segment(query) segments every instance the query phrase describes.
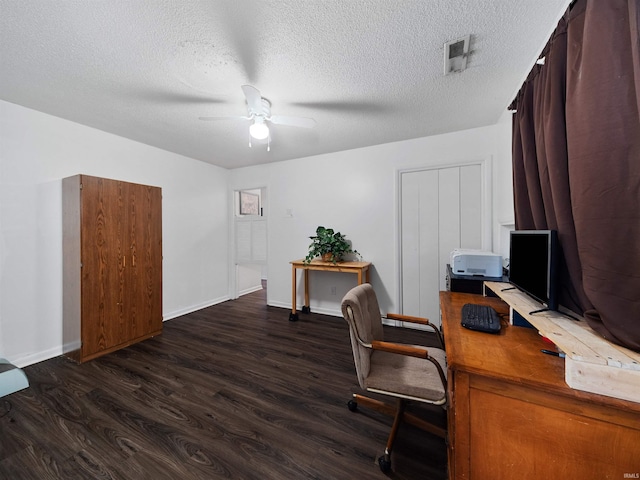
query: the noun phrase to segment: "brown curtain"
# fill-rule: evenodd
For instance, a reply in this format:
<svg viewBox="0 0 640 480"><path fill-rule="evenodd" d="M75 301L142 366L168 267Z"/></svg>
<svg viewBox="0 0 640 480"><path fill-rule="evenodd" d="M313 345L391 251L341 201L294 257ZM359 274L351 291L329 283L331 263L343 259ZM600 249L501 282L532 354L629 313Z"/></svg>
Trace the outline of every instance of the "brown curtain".
<svg viewBox="0 0 640 480"><path fill-rule="evenodd" d="M640 40L638 29L640 22L640 0L577 0L562 18L542 54L545 64L535 66L510 108L516 110L513 120L513 171L516 229L557 229L564 255L561 270L560 304L584 315L592 327L607 339L640 352Z"/></svg>

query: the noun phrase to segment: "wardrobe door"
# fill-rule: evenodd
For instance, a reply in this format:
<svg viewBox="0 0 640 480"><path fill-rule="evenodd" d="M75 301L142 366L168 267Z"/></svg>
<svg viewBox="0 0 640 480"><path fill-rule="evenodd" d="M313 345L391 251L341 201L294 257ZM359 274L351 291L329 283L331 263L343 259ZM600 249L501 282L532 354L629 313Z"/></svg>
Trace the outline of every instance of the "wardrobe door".
<svg viewBox="0 0 640 480"><path fill-rule="evenodd" d="M129 335L133 339L160 333L162 326L162 243L161 188L135 184L129 184L126 221L127 221L126 250L129 257L126 272L126 285L124 296L125 311L128 319Z"/></svg>
<svg viewBox="0 0 640 480"><path fill-rule="evenodd" d="M125 258L123 254L122 235L124 231L125 189L123 182L87 176L82 176L81 203L81 337L82 341L81 356L83 360L121 343L126 335L125 321L123 309L123 295L125 280Z"/></svg>

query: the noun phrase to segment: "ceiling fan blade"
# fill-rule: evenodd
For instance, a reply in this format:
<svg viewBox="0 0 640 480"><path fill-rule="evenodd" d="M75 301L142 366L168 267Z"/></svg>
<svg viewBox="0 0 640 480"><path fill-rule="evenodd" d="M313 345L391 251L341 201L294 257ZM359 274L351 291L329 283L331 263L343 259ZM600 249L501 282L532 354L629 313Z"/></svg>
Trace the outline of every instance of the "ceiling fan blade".
<svg viewBox="0 0 640 480"><path fill-rule="evenodd" d="M263 111L262 98L259 90L254 87L250 85L242 85L242 89L246 98L247 102L250 112L258 113Z"/></svg>
<svg viewBox="0 0 640 480"><path fill-rule="evenodd" d="M306 102L292 102L290 105L332 112L341 112L357 114L383 114L391 112L394 110L394 106L377 101L328 101Z"/></svg>
<svg viewBox="0 0 640 480"><path fill-rule="evenodd" d="M274 115L268 118L268 120L275 124L291 126L305 128L312 128L316 125L316 121L312 118L291 116Z"/></svg>
<svg viewBox="0 0 640 480"><path fill-rule="evenodd" d="M199 117L198 116L199 120L208 121L229 120L246 119L246 120L250 119L250 117L242 116L229 116L227 117Z"/></svg>

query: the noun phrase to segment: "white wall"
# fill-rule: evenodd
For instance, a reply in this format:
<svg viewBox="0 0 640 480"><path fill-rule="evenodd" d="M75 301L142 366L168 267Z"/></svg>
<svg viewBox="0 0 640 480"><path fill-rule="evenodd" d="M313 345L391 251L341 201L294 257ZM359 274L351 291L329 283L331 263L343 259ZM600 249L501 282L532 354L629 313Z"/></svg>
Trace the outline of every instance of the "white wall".
<svg viewBox="0 0 640 480"><path fill-rule="evenodd" d="M509 233L514 227L515 218L514 211L512 166L512 113L505 111L498 123L496 144L497 148L497 161L494 175L495 185L500 186L495 191L493 202L494 217L493 234L493 251L501 255L505 262L509 255Z"/></svg>
<svg viewBox="0 0 640 480"><path fill-rule="evenodd" d="M245 295L262 289L263 270L263 266L258 264L240 264L236 266L237 290L237 296Z"/></svg>
<svg viewBox="0 0 640 480"><path fill-rule="evenodd" d="M0 356L19 366L24 366L62 353L62 261L61 178L80 173L157 186L163 190L163 311L165 320L228 299L228 219L227 170L12 104L0 100Z"/></svg>
<svg viewBox="0 0 640 480"><path fill-rule="evenodd" d="M397 170L486 159L492 164L493 216L491 227L494 252L500 250L497 222L500 218L512 216L510 149L510 123L505 120L494 126L293 160L234 170L230 172L230 189L235 190L265 183L269 193L268 204L268 277L267 300L269 305L291 308L291 260L303 258L317 226L331 227L344 233L366 260L373 263L372 279L383 311L397 311L398 300L397 197ZM340 302L343 294L355 284L355 275L310 272L311 311L340 316ZM298 278L298 308L303 302L299 273ZM283 320L288 318L288 312L283 311ZM335 285L336 295L330 294Z"/></svg>
<svg viewBox="0 0 640 480"><path fill-rule="evenodd" d="M233 240L231 199L234 190L264 186L268 189L268 304L283 307L283 320L287 319L291 301L291 260L304 257L317 225L340 229L373 266L372 279L384 311L398 311L397 229L397 170L486 159L493 164L493 251L501 252L499 222L513 218L510 156L510 117L505 117L495 126L229 171L9 103L0 101L0 356L21 367L62 353L62 284L61 178L81 173L158 186L163 189L163 310L165 320L228 299L234 275L229 240ZM337 315L342 294L355 284L355 276L311 272L311 310ZM299 287L298 306L302 306L302 295Z"/></svg>

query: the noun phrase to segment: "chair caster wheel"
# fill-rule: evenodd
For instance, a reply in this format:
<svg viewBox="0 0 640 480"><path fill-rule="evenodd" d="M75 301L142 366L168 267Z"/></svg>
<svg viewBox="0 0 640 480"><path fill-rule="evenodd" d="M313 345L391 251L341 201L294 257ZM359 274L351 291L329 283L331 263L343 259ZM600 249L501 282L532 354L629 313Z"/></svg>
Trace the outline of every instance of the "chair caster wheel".
<svg viewBox="0 0 640 480"><path fill-rule="evenodd" d="M378 458L378 462L380 469L383 473L387 473L390 472L391 468L391 463L389 459L388 461L384 455Z"/></svg>
<svg viewBox="0 0 640 480"><path fill-rule="evenodd" d="M358 408L358 406L357 402L353 400L349 400L348 404L347 404L350 411L352 412L356 412Z"/></svg>

